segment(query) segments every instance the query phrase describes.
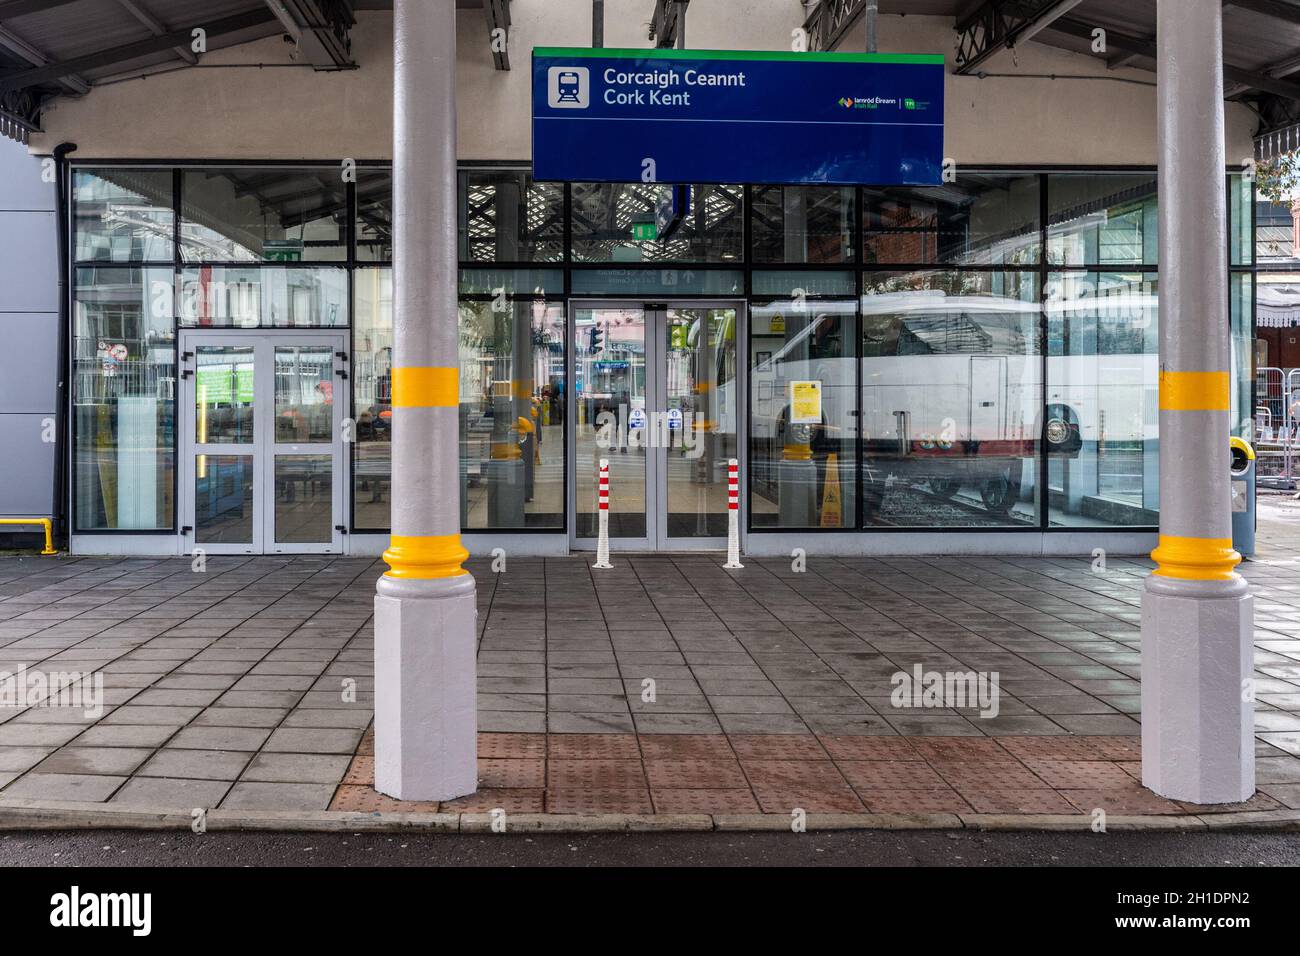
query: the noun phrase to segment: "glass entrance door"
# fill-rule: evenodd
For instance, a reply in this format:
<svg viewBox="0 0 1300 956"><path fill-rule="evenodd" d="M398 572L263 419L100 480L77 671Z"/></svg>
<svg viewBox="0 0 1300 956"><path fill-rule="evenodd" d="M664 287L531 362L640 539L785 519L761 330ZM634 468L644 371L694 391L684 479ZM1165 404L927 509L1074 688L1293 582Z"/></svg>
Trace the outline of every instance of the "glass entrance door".
<svg viewBox="0 0 1300 956"><path fill-rule="evenodd" d="M571 311L573 353L571 383L571 474L575 475L570 502L572 547L594 550L597 538L599 461L606 458L610 467L609 523L611 548L618 550L678 550L726 547L727 526L727 463L738 454L739 401L743 393L738 377L737 338L742 306L737 303L575 303Z"/></svg>
<svg viewBox="0 0 1300 956"><path fill-rule="evenodd" d="M339 553L343 523L343 439L347 352L345 335L335 333L240 333L182 332L180 345L182 362L181 429L182 440L181 503L186 552L199 549L209 553Z"/></svg>

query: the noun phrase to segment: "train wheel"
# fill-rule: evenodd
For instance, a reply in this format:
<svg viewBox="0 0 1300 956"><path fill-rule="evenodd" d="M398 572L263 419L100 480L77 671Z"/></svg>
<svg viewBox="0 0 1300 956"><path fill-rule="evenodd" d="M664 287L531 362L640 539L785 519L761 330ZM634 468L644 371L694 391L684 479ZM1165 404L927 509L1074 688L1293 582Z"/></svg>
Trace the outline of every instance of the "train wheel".
<svg viewBox="0 0 1300 956"><path fill-rule="evenodd" d="M951 478L930 478L928 482L931 492L935 495L945 500L949 500L953 498L961 488L961 481Z"/></svg>
<svg viewBox="0 0 1300 956"><path fill-rule="evenodd" d="M981 498L987 510L1000 514L1007 514L1018 500L1020 492L1020 479L1012 479L1009 471L994 478L984 481L980 487Z"/></svg>

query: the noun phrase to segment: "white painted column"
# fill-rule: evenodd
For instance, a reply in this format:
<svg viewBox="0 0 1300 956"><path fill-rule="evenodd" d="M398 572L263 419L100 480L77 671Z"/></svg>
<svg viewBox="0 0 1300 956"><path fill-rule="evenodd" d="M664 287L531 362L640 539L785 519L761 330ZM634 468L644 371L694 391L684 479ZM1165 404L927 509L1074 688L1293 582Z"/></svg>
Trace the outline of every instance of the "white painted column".
<svg viewBox="0 0 1300 956"><path fill-rule="evenodd" d="M1160 271L1160 543L1152 556L1159 566L1146 582L1142 605L1142 783L1162 796L1203 804L1242 801L1254 792L1253 703L1242 699L1252 672L1253 604L1244 579L1234 570L1241 557L1232 549L1229 476L1230 394L1221 0L1158 0L1158 84Z"/></svg>
<svg viewBox="0 0 1300 956"><path fill-rule="evenodd" d="M460 543L457 314L455 46L455 0L396 0L394 7L394 331L392 479L392 540L384 558L391 568L378 582L375 603L375 765L377 790L403 800L447 800L476 791L475 580L461 567L468 554Z"/></svg>

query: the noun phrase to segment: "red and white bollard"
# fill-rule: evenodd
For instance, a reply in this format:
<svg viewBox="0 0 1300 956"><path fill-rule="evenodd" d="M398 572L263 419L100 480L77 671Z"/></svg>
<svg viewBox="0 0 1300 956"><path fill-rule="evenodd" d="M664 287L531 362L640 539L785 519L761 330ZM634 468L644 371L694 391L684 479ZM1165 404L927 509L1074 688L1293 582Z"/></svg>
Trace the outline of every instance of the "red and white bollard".
<svg viewBox="0 0 1300 956"><path fill-rule="evenodd" d="M613 567L609 559L609 533L608 520L609 498L609 464L607 459L600 459L599 464L598 495L598 541L596 562L591 566L596 569L609 569Z"/></svg>
<svg viewBox="0 0 1300 956"><path fill-rule="evenodd" d="M738 462L735 458L728 461L728 557L724 569L741 569L745 566L739 561L739 534L738 525L739 503L739 487Z"/></svg>

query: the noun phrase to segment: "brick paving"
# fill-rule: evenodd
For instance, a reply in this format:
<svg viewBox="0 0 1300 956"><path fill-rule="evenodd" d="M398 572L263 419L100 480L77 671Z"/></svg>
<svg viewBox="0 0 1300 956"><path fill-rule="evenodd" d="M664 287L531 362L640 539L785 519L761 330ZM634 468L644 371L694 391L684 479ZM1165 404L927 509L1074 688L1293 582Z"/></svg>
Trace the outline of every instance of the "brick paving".
<svg viewBox="0 0 1300 956"><path fill-rule="evenodd" d="M174 809L415 810L575 813L917 813L1176 814L1192 811L1140 788L1138 759L1139 601L1148 561L1112 558L1101 572L1087 559L969 558L809 559L804 574L780 560L747 559L744 572L724 572L720 555L617 556L615 570L592 573L585 558L509 559L505 574L473 561L480 601L480 792L444 805L401 803L375 793L373 785L371 604L378 561L337 557L210 557L201 573L188 560L0 557L0 671L102 673L105 711L93 720L74 707L0 707L0 805L8 798ZM1243 567L1256 595L1258 795L1241 809L1300 809L1300 563L1272 527L1260 559ZM892 677L920 665L926 671L996 671L1000 677L999 715L984 718L977 708L895 708Z"/></svg>

